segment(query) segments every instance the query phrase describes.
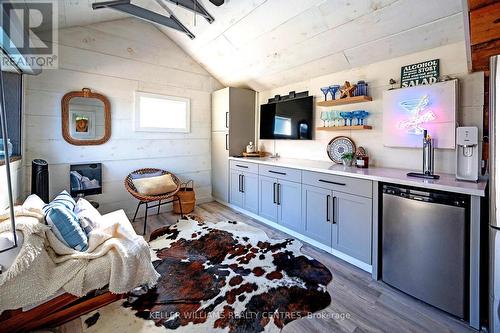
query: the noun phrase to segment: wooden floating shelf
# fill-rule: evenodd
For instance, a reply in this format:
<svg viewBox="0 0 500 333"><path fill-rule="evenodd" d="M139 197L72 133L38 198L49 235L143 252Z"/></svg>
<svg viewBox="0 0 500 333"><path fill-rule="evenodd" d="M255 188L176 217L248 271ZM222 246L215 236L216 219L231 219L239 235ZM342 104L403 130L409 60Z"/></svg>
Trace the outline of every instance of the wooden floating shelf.
<svg viewBox="0 0 500 333"><path fill-rule="evenodd" d="M359 103L372 101L372 97L368 96L355 96L353 97L349 97L341 99L323 101L317 102L317 105L320 106L327 107L341 105Z"/></svg>
<svg viewBox="0 0 500 333"><path fill-rule="evenodd" d="M366 125L356 125L352 126L342 126L322 127L318 127L315 129L322 131L333 131L352 130L371 130L372 128L372 126Z"/></svg>

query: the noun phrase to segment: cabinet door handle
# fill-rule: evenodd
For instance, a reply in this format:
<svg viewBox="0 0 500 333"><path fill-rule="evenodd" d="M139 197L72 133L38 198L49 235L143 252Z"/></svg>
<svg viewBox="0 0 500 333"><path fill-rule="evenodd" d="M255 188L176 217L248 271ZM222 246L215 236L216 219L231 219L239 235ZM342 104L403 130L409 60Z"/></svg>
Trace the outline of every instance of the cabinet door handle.
<svg viewBox="0 0 500 333"><path fill-rule="evenodd" d="M229 150L229 134L226 134L225 137L225 146L226 150Z"/></svg>
<svg viewBox="0 0 500 333"><path fill-rule="evenodd" d="M332 198L332 224L336 224L337 222L335 220L335 206L336 198L334 195Z"/></svg>
<svg viewBox="0 0 500 333"><path fill-rule="evenodd" d="M248 169L248 166L240 165L236 164L237 167L244 168Z"/></svg>
<svg viewBox="0 0 500 333"><path fill-rule="evenodd" d="M328 195L326 197L326 221L329 222L330 222L329 208L330 204L330 197L332 196Z"/></svg>
<svg viewBox="0 0 500 333"><path fill-rule="evenodd" d="M273 183L273 203L276 204L276 183Z"/></svg>
<svg viewBox="0 0 500 333"><path fill-rule="evenodd" d="M342 186L346 186L346 184L344 183L340 183L326 180L320 179L319 178L319 182L327 183L330 184Z"/></svg>
<svg viewBox="0 0 500 333"><path fill-rule="evenodd" d="M245 193L245 179L243 174L239 176L241 176L241 192L244 193Z"/></svg>
<svg viewBox="0 0 500 333"><path fill-rule="evenodd" d="M241 175L238 175L238 191L241 192Z"/></svg>
<svg viewBox="0 0 500 333"><path fill-rule="evenodd" d="M280 205L281 203L281 198L280 200L281 192L281 184L277 183L277 205Z"/></svg>
<svg viewBox="0 0 500 333"><path fill-rule="evenodd" d="M228 125L229 121L229 112L226 112L225 115L225 127L228 128L230 127Z"/></svg>
<svg viewBox="0 0 500 333"><path fill-rule="evenodd" d="M270 173L282 175L286 175L286 173L282 172L281 172L270 170L267 171Z"/></svg>

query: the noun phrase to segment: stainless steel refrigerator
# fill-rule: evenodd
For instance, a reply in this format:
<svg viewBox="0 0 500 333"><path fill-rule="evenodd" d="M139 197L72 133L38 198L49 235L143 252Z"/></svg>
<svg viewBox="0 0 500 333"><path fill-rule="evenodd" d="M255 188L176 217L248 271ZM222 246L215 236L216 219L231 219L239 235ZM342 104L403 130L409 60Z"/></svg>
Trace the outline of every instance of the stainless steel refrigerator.
<svg viewBox="0 0 500 333"><path fill-rule="evenodd" d="M490 152L489 156L490 188L490 225L489 230L490 242L490 278L489 286L490 306L489 313L490 333L500 333L500 160L500 139L499 141L500 132L500 54L490 58L490 98L489 113L490 121L489 126Z"/></svg>

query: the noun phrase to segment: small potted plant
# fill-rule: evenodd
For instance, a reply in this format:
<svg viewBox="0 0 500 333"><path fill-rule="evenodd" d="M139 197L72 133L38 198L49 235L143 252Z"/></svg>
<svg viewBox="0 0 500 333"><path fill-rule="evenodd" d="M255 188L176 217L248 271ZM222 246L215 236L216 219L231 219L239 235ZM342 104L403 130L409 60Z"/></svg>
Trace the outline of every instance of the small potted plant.
<svg viewBox="0 0 500 333"><path fill-rule="evenodd" d="M344 153L341 158L342 158L343 165L347 167L351 167L352 165L353 159L354 161L355 154L351 152L347 152L349 153Z"/></svg>

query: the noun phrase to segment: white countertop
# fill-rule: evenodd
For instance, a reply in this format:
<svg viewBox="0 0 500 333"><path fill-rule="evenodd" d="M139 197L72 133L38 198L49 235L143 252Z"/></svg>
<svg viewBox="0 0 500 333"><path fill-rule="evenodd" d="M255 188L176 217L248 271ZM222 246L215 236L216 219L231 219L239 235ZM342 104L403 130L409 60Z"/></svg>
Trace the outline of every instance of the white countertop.
<svg viewBox="0 0 500 333"><path fill-rule="evenodd" d="M373 167L366 168L346 167L340 164L336 164L332 162L301 159L279 158L275 159L271 158L249 158L229 157L230 160L237 160L275 166L291 168L324 173L370 180L425 188L477 196L485 196L485 191L488 180L481 180L477 183L473 182L461 181L456 180L454 175L441 173L437 173L441 178L437 180L433 180L410 177L406 176L408 172L419 172L416 170L410 170L389 168Z"/></svg>

